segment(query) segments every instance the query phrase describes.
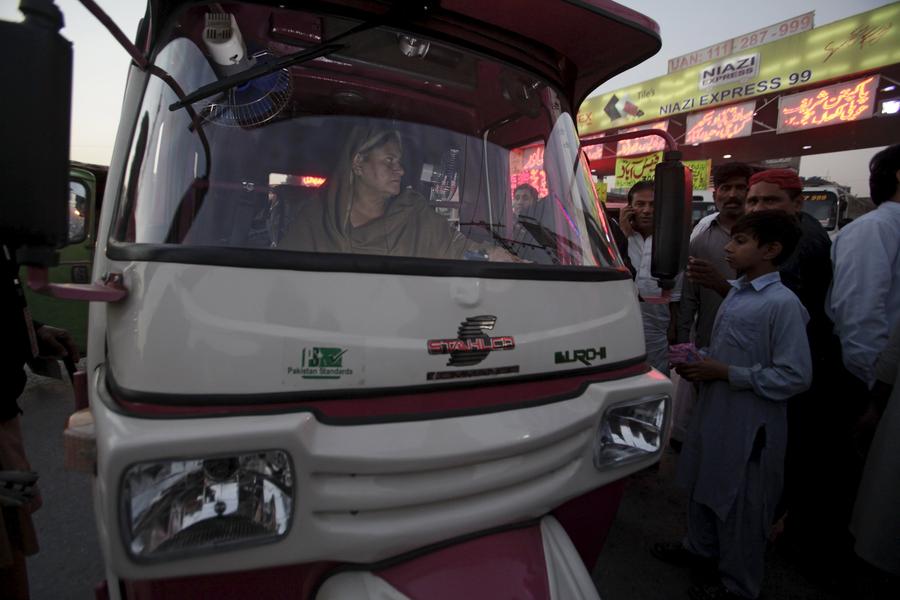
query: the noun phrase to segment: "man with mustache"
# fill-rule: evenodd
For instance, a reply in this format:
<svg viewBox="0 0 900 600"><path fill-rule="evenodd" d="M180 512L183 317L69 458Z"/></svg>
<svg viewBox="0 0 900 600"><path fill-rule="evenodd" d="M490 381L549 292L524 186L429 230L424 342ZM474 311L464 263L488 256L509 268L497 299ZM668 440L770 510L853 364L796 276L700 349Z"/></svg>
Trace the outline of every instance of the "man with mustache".
<svg viewBox="0 0 900 600"><path fill-rule="evenodd" d="M654 200L655 186L653 181L639 181L627 193L628 204L621 211L620 225L623 233L627 236L627 253L635 273L635 283L643 300L640 304L643 324L647 359L652 366L665 374L669 374L668 357L668 344L675 336L674 328L677 318L678 304L681 293L681 275L676 279L675 286L668 298L660 301L651 301L664 297L658 280L651 276L651 260L652 238L654 230Z"/></svg>
<svg viewBox="0 0 900 600"><path fill-rule="evenodd" d="M695 344L699 348L708 346L714 319L724 295L720 291L727 293L727 279L734 279L735 273L725 261L724 247L730 240L731 227L744 213L749 178L752 174L752 168L746 164L735 162L718 166L713 172L714 190L714 200L718 211L705 230L690 242L690 259L687 272L688 282L684 285L678 323L678 343L689 342L692 327L696 324Z"/></svg>

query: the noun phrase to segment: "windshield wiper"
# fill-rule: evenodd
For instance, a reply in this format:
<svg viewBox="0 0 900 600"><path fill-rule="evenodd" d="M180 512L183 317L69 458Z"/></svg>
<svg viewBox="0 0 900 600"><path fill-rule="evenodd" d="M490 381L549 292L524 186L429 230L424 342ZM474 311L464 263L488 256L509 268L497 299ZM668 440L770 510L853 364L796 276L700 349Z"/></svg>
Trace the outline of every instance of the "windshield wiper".
<svg viewBox="0 0 900 600"><path fill-rule="evenodd" d="M253 67L249 69L209 84L200 88L169 106L171 112L252 80L269 74L275 71L331 54L346 48L346 44L338 44L337 41L374 28L382 24L383 19L375 19L362 23L315 46Z"/></svg>
<svg viewBox="0 0 900 600"><path fill-rule="evenodd" d="M170 112L179 109L229 89L243 84L253 79L267 75L278 70L336 52L347 46L343 44L333 44L329 43L279 58L273 61L257 65L247 70L214 82L200 88L169 106Z"/></svg>

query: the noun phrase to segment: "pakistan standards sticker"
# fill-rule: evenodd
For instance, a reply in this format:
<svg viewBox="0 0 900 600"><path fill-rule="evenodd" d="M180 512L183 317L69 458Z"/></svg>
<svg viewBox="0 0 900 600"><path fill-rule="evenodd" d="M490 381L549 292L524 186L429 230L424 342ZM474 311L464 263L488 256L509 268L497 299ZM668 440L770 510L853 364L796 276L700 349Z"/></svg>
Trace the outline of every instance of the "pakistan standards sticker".
<svg viewBox="0 0 900 600"><path fill-rule="evenodd" d="M291 389L332 387L339 388L356 386L364 382L364 346L355 344L336 344L332 342L307 342L299 340L285 340L282 368L282 383Z"/></svg>

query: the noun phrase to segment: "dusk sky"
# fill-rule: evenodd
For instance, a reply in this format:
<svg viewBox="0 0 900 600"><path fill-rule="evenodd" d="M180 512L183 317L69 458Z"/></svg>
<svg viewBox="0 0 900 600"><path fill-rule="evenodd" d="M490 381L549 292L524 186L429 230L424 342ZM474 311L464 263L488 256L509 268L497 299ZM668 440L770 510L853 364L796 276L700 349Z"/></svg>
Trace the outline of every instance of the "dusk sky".
<svg viewBox="0 0 900 600"><path fill-rule="evenodd" d="M631 0L622 3L649 16L659 23L663 42L661 51L646 62L607 82L598 91L608 91L666 74L667 59L815 10L815 25L820 26L892 2L873 0L762 0L750 3L715 0L694 0L687 2L663 2L659 0ZM109 163L120 112L129 58L125 52L77 0L56 0L67 22L62 34L73 43L75 59L71 155L74 160L104 164ZM801 161L801 176L822 175L852 187L855 194L867 195L867 162L879 147L827 155L806 156ZM133 37L139 20L143 15L146 3L136 0L98 0L98 4L105 10L129 37ZM20 20L17 0L0 0L0 20Z"/></svg>

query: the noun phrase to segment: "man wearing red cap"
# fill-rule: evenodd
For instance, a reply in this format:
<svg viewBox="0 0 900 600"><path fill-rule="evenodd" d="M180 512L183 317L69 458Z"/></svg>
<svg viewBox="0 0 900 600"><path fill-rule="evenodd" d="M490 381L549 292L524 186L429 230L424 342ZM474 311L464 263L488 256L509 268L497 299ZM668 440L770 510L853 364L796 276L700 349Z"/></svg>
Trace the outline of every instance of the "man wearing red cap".
<svg viewBox="0 0 900 600"><path fill-rule="evenodd" d="M745 211L750 212L762 210L781 210L798 217L802 233L800 243L791 257L780 269L782 280L800 299L810 315L809 333L811 346L814 350L824 344L832 354L838 350L838 340L832 335L833 324L825 312L825 302L832 276L830 253L831 242L827 233L816 218L803 211L802 183L795 170L789 169L770 169L755 174L750 178Z"/></svg>
<svg viewBox="0 0 900 600"><path fill-rule="evenodd" d="M808 391L788 401L788 441L783 509L787 513L785 534L789 546L812 565L828 568L821 558L836 560L849 546L847 523L852 505L853 467L846 461L851 449L841 444L849 435L847 424L854 422L852 405L840 390L847 386L840 358L840 341L833 332L833 324L825 310L826 299L832 278L831 241L818 220L803 210L802 183L796 171L789 169L771 169L751 176L746 205L746 211L783 210L798 217L802 235L796 250L780 270L783 283L797 295L810 315L807 331L813 362L813 385Z"/></svg>

